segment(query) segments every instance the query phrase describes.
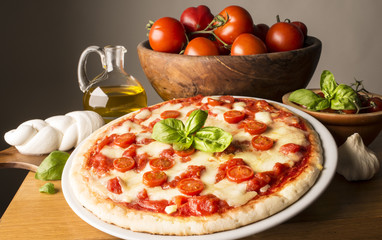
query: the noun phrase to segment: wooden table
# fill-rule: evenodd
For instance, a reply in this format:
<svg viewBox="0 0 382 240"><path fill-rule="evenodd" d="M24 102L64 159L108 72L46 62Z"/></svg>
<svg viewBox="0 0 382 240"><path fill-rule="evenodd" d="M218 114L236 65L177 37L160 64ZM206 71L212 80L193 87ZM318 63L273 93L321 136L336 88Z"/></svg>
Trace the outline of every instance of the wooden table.
<svg viewBox="0 0 382 240"><path fill-rule="evenodd" d="M247 240L264 239L326 239L382 239L382 170L371 181L349 182L337 174L328 188L316 201L301 213L284 223L268 230L243 239ZM46 182L34 179L34 172L30 171L2 218L0 224L0 239L111 239L117 239L87 224L74 213L66 202L63 195L60 181L52 181L59 192L53 195L39 193L39 188ZM382 133L369 147L377 153L378 158L382 161Z"/></svg>

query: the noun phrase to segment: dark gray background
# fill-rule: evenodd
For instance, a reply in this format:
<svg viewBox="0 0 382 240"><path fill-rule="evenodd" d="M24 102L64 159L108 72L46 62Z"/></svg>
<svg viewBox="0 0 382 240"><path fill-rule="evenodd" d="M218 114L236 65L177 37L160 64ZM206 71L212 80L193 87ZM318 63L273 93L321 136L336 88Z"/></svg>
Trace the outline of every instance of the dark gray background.
<svg viewBox="0 0 382 240"><path fill-rule="evenodd" d="M338 82L350 84L354 79L365 80L365 85L373 92L382 93L382 71L380 57L382 53L382 34L380 30L380 11L382 7L382 0L299 0L285 1L279 0L197 1L173 0L78 0L74 1L42 0L15 0L2 2L0 18L1 26L1 71L0 102L1 106L0 149L9 147L3 139L4 132L15 128L24 121L35 118L42 119L56 115L62 115L68 112L82 109L82 93L78 88L76 71L79 57L82 51L90 45L104 46L111 44L126 46L125 67L126 71L137 78L143 85L148 95L148 104L152 104L162 101L150 85L141 68L135 48L139 42L147 39L145 26L148 21L167 16L179 18L185 8L202 4L209 6L213 14L217 14L225 7L231 5L239 5L245 8L251 13L255 23L273 24L278 13L282 19L287 18L304 21L309 28L308 34L319 38L323 43L323 49L320 61L309 87L318 87L320 73L326 69L333 72ZM26 174L25 170L0 169L0 216ZM102 71L98 56L92 55L89 59L89 71L93 77Z"/></svg>

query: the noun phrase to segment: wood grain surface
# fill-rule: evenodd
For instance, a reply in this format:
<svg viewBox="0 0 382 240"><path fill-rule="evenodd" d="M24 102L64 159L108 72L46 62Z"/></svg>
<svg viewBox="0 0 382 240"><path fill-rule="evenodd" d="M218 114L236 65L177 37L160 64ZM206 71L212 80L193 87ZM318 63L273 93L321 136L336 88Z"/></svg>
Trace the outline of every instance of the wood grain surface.
<svg viewBox="0 0 382 240"><path fill-rule="evenodd" d="M19 168L29 170L35 172L42 161L47 155L24 155L19 153L15 147L11 147L7 149L0 152L0 168Z"/></svg>

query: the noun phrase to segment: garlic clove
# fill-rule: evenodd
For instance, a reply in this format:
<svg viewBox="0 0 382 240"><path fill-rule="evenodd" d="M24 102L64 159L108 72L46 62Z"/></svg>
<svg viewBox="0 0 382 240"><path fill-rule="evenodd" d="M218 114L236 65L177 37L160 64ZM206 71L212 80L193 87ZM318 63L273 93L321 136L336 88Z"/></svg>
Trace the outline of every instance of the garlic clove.
<svg viewBox="0 0 382 240"><path fill-rule="evenodd" d="M355 133L349 137L344 144L339 147L338 152L338 159L337 172L345 177L349 181L368 180L372 178L379 170L380 164L375 153L370 149L365 146L360 135L357 133Z"/></svg>

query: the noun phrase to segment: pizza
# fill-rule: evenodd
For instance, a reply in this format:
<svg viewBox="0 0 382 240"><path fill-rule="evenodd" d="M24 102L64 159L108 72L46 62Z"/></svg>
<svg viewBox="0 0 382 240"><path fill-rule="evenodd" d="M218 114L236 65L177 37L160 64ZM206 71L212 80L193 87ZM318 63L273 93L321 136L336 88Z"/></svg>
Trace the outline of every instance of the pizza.
<svg viewBox="0 0 382 240"><path fill-rule="evenodd" d="M296 201L313 186L322 169L323 157L321 143L318 135L310 124L303 118L280 105L260 99L228 96L196 96L191 98L175 99L144 108L115 120L97 130L84 141L73 154L69 177L72 190L82 205L103 221L133 231L166 235L200 235L233 229L262 220L286 208Z"/></svg>

